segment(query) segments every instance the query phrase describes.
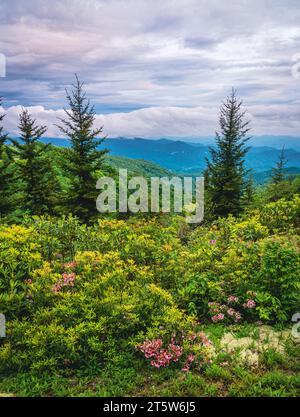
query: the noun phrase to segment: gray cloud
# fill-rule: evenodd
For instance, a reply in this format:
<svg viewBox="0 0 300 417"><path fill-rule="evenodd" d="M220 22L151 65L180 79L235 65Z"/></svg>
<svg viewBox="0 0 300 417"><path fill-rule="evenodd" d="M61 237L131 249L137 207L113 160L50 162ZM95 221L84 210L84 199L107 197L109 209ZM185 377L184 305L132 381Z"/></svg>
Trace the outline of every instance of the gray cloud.
<svg viewBox="0 0 300 417"><path fill-rule="evenodd" d="M1 37L0 52L7 56L7 78L0 78L0 94L4 96L9 107L7 121L15 113L18 105L39 107L39 117L48 119L65 105L64 88L70 83L75 71L86 83L86 89L109 135L138 135L143 136L212 134L216 127L217 108L232 86L236 87L253 117L254 129L260 133L286 133L300 135L299 105L300 97L299 80L291 76L292 56L300 51L300 6L297 0L234 0L227 2L216 0L54 0L50 2L45 0L2 0L0 4Z"/></svg>

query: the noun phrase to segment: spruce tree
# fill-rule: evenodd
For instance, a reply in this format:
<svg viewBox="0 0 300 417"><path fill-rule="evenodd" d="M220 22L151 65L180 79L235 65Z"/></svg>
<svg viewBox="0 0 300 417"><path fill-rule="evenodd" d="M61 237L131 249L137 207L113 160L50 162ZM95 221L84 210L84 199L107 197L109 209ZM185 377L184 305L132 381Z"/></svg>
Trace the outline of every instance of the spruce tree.
<svg viewBox="0 0 300 417"><path fill-rule="evenodd" d="M280 183L285 180L285 175L284 171L287 161L285 155L285 150L284 145L279 155L278 161L277 162L275 166L272 170L272 174L271 181L272 184L276 185Z"/></svg>
<svg viewBox="0 0 300 417"><path fill-rule="evenodd" d="M278 160L275 166L272 170L272 175L269 183L266 190L267 194L267 199L270 201L276 201L281 198L284 198L288 193L287 187L287 183L285 180L285 169L287 161L285 154L284 145L279 155Z"/></svg>
<svg viewBox="0 0 300 417"><path fill-rule="evenodd" d="M244 183L244 190L242 198L242 203L243 201L242 207L245 209L251 207L255 199L255 185L252 171L250 171Z"/></svg>
<svg viewBox="0 0 300 417"><path fill-rule="evenodd" d="M13 171L7 153L7 148L6 143L8 139L8 135L4 131L2 123L6 113L0 113L0 215L6 215L12 210L13 206ZM2 99L0 96L0 106L2 106Z"/></svg>
<svg viewBox="0 0 300 417"><path fill-rule="evenodd" d="M50 144L43 144L40 139L48 129L44 126L38 126L35 119L33 119L28 110L24 109L19 116L19 125L20 135L19 140L11 139L13 146L9 148L10 157L14 159L17 169L20 190L22 195L21 202L21 208L29 214L35 214L39 215L47 213L54 214L55 210L56 201L59 191L59 185L47 154Z"/></svg>
<svg viewBox="0 0 300 417"><path fill-rule="evenodd" d="M206 158L207 166L205 174L209 203L214 216L226 216L230 214L237 215L243 210L243 196L247 182L246 178L248 172L245 167L245 163L244 158L249 149L245 143L250 139L247 135L249 131L249 121L244 121L245 112L242 108L242 101L237 97L234 88L221 107L219 116L220 132L216 132L216 147L210 147L210 159Z"/></svg>
<svg viewBox="0 0 300 417"><path fill-rule="evenodd" d="M66 119L60 119L61 123L58 127L62 133L70 139L71 148L70 146L67 168L70 174L71 186L69 192L68 204L73 213L79 217L82 221L88 222L91 218L97 214L96 207L96 200L97 196L96 187L96 172L102 168L104 154L108 151L98 149L104 139L99 137L104 127L94 128L95 116L94 106L91 105L83 89L83 85L75 74L76 80L72 87L71 91L66 90L66 96L69 108L64 110L66 115Z"/></svg>

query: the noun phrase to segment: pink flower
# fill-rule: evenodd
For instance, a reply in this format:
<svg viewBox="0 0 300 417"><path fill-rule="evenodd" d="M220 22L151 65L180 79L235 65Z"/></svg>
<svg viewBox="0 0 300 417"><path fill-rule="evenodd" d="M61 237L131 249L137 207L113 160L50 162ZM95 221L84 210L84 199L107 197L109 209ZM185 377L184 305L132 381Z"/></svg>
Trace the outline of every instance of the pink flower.
<svg viewBox="0 0 300 417"><path fill-rule="evenodd" d="M32 279L28 278L30 279L26 279L25 281L28 285L32 284L33 280L32 282Z"/></svg>
<svg viewBox="0 0 300 417"><path fill-rule="evenodd" d="M67 286L72 287L74 286L75 282L76 275L73 273L70 274L64 273L63 272L61 280L60 278L53 287L52 290L54 293L58 293L62 288L63 287Z"/></svg>
<svg viewBox="0 0 300 417"><path fill-rule="evenodd" d="M183 372L187 372L189 371L191 366L195 359L195 355L191 354L190 354L184 364L183 368L181 369Z"/></svg>
<svg viewBox="0 0 300 417"><path fill-rule="evenodd" d="M227 310L227 314L230 316L234 316L236 312L235 311L234 309L230 308Z"/></svg>
<svg viewBox="0 0 300 417"><path fill-rule="evenodd" d="M246 308L250 308L249 309L255 308L256 304L254 300L250 299L248 300L247 301L247 302L242 305Z"/></svg>
<svg viewBox="0 0 300 417"><path fill-rule="evenodd" d="M235 315L235 317L234 318L236 322L240 321L242 319L242 315L240 313L236 312Z"/></svg>
<svg viewBox="0 0 300 417"><path fill-rule="evenodd" d="M216 244L216 240L215 239L211 239L213 240L210 240L210 244L212 245Z"/></svg>
<svg viewBox="0 0 300 417"><path fill-rule="evenodd" d="M229 296L227 300L229 304L230 303L237 303L239 300L239 298L235 296L231 295L232 296Z"/></svg>
<svg viewBox="0 0 300 417"><path fill-rule="evenodd" d="M224 319L224 315L223 313L219 313L219 314L212 316L212 320L213 322L222 321Z"/></svg>
<svg viewBox="0 0 300 417"><path fill-rule="evenodd" d="M75 268L78 264L76 261L72 261L70 262L69 262L62 264L62 268L65 269L71 269Z"/></svg>
<svg viewBox="0 0 300 417"><path fill-rule="evenodd" d="M161 367L166 367L170 365L171 361L177 362L181 356L183 352L183 348L175 344L173 339L166 349L162 349L163 342L160 338L155 340L147 340L141 345L136 348L140 350L144 353L146 358L152 358L152 361L150 362L151 366L158 368Z"/></svg>

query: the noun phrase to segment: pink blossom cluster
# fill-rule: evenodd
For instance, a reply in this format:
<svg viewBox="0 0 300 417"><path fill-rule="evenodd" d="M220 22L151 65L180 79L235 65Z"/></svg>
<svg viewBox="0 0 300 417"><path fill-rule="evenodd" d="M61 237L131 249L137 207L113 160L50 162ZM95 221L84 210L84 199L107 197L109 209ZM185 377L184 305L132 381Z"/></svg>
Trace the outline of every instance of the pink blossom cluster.
<svg viewBox="0 0 300 417"><path fill-rule="evenodd" d="M31 285L33 281L31 280L33 279L28 278L30 279L26 279L25 282L26 284Z"/></svg>
<svg viewBox="0 0 300 417"><path fill-rule="evenodd" d="M217 314L213 316L212 317L212 321L215 322L224 320L224 316L225 317L223 313L218 313L220 314Z"/></svg>
<svg viewBox="0 0 300 417"><path fill-rule="evenodd" d="M212 344L210 340L208 339L207 335L203 332L196 332L198 333L192 332L187 338L189 341L196 342L200 343L202 346L209 346Z"/></svg>
<svg viewBox="0 0 300 417"><path fill-rule="evenodd" d="M242 319L242 315L239 312L232 308L228 308L226 312L229 317L233 318L235 322L237 322L241 320Z"/></svg>
<svg viewBox="0 0 300 417"><path fill-rule="evenodd" d="M211 318L214 323L225 320L226 315L230 318L237 322L241 320L242 316L239 312L225 304L220 305L219 303L213 302L209 302L208 305L212 316ZM231 297L228 297L228 303L233 302L238 302L238 297L233 296L229 296Z"/></svg>
<svg viewBox="0 0 300 417"><path fill-rule="evenodd" d="M243 304L244 309L245 308L252 309L256 307L256 304L254 300L250 299L248 300L247 301L247 302Z"/></svg>
<svg viewBox="0 0 300 417"><path fill-rule="evenodd" d="M208 304L209 308L212 313L218 313L220 310L220 304L216 302L209 302Z"/></svg>
<svg viewBox="0 0 300 417"><path fill-rule="evenodd" d="M215 239L211 239L213 240L210 240L210 244L212 245L216 244L216 240Z"/></svg>
<svg viewBox="0 0 300 417"><path fill-rule="evenodd" d="M73 269L79 264L75 261L70 261L72 262L67 262L63 264L62 263L62 268L65 269Z"/></svg>
<svg viewBox="0 0 300 417"><path fill-rule="evenodd" d="M242 315L238 312L235 312L234 317L235 322L237 322L241 320L242 319Z"/></svg>
<svg viewBox="0 0 300 417"><path fill-rule="evenodd" d="M187 357L187 358L184 364L182 369L180 369L184 372L188 372L189 371L192 364L195 360L195 355L191 354Z"/></svg>
<svg viewBox="0 0 300 417"><path fill-rule="evenodd" d="M171 361L178 362L183 352L183 348L175 344L174 339L172 339L167 348L162 348L163 342L160 338L155 340L147 340L141 345L136 348L143 352L146 358L152 358L151 365L156 368L165 367L170 365Z"/></svg>
<svg viewBox="0 0 300 417"><path fill-rule="evenodd" d="M239 300L239 298L233 295L230 295L227 300L229 304L230 303L237 303Z"/></svg>
<svg viewBox="0 0 300 417"><path fill-rule="evenodd" d="M64 273L63 272L61 280L60 278L53 287L52 290L54 293L58 293L62 288L66 286L73 287L75 283L75 277L76 277L74 273L66 274L68 273Z"/></svg>

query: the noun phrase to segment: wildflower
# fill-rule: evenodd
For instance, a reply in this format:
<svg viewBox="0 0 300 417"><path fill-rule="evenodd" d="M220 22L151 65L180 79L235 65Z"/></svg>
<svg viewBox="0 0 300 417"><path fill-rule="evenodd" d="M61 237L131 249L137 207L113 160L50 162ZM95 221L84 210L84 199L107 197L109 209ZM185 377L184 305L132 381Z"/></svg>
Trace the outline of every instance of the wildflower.
<svg viewBox="0 0 300 417"><path fill-rule="evenodd" d="M71 269L75 268L78 264L76 261L73 261L69 262L62 264L62 269Z"/></svg>
<svg viewBox="0 0 300 417"><path fill-rule="evenodd" d="M28 278L30 279L26 279L25 281L28 285L32 284L33 280L32 282L32 279Z"/></svg>
<svg viewBox="0 0 300 417"><path fill-rule="evenodd" d="M211 239L213 240L210 240L210 244L212 245L216 244L216 240L215 239Z"/></svg>
<svg viewBox="0 0 300 417"><path fill-rule="evenodd" d="M70 274L64 273L62 274L62 278L57 281L56 283L52 288L52 290L54 293L58 293L62 288L63 287L67 286L72 287L75 285L75 281L76 275L73 273Z"/></svg>
<svg viewBox="0 0 300 417"><path fill-rule="evenodd" d="M190 354L184 364L183 368L181 369L183 372L187 372L189 371L191 366L195 359L195 355L191 354Z"/></svg>
<svg viewBox="0 0 300 417"><path fill-rule="evenodd" d="M235 322L237 322L241 320L242 319L242 315L240 313L236 312L234 318Z"/></svg>
<svg viewBox="0 0 300 417"><path fill-rule="evenodd" d="M219 313L219 314L212 316L212 320L213 322L222 321L224 319L224 315L223 313Z"/></svg>
<svg viewBox="0 0 300 417"><path fill-rule="evenodd" d="M243 304L244 308L248 308L250 309L255 308L256 304L254 300L250 299L248 300L247 301L247 302Z"/></svg>
<svg viewBox="0 0 300 417"><path fill-rule="evenodd" d="M229 308L227 311L227 314L230 316L234 316L236 312L235 311L233 308Z"/></svg>
<svg viewBox="0 0 300 417"><path fill-rule="evenodd" d="M136 348L141 350L144 354L147 359L152 357L152 361L150 362L151 366L158 368L161 367L166 367L170 365L171 361L177 362L183 353L183 348L175 344L173 338L166 349L162 349L163 342L160 338L155 340L147 340L141 345Z"/></svg>
<svg viewBox="0 0 300 417"><path fill-rule="evenodd" d="M239 300L239 298L233 295L232 295L230 296L229 296L227 300L229 304L230 303L237 303Z"/></svg>
<svg viewBox="0 0 300 417"><path fill-rule="evenodd" d="M199 332L198 335L199 339L200 337L201 343L204 345L202 346L207 346L211 345L211 341L208 339L207 335L203 332Z"/></svg>

